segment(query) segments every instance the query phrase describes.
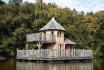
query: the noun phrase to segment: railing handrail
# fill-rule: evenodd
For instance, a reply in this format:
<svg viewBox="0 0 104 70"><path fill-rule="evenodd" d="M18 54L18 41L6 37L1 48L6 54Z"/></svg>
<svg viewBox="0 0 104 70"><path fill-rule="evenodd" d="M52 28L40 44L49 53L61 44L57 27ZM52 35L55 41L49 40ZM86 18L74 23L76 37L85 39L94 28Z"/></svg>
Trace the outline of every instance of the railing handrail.
<svg viewBox="0 0 104 70"><path fill-rule="evenodd" d="M55 58L58 59L64 59L62 58L67 59L82 59L82 58L86 59L84 58L89 59L87 58L93 59L93 50L89 50L75 49L67 49L63 50L59 49L42 49L40 50L17 50L17 58L19 59L23 58L28 59L29 58L34 59L38 58L39 59L44 59L44 58L48 59L46 58L51 59Z"/></svg>
<svg viewBox="0 0 104 70"><path fill-rule="evenodd" d="M41 36L43 35L39 35L42 37L40 37L41 41L42 41L45 42L43 41L48 42L46 41L54 42L57 40L55 38L56 36L52 34L44 34L46 35Z"/></svg>
<svg viewBox="0 0 104 70"><path fill-rule="evenodd" d="M50 41L51 42L55 42L56 41L55 36L56 35L50 34L46 34L44 35L40 33L33 33L35 34L31 34L27 35L27 42L34 41L40 41L47 42L48 39L48 43Z"/></svg>

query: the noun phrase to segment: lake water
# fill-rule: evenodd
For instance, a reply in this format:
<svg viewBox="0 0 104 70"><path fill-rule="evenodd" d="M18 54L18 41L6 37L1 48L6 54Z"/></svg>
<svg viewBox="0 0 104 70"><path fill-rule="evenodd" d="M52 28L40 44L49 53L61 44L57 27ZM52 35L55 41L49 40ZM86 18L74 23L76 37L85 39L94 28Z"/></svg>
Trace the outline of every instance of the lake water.
<svg viewBox="0 0 104 70"><path fill-rule="evenodd" d="M93 62L81 62L77 63L79 62L75 63L76 62L72 63L69 62L65 63L61 62L57 63L59 62L55 63L57 62L51 63L53 62L46 63L42 63L36 62L38 63L34 62L15 62L15 59L9 59L11 60L1 61L0 62L0 70L104 70L104 60L101 59L93 60Z"/></svg>
<svg viewBox="0 0 104 70"><path fill-rule="evenodd" d="M10 60L0 61L0 70L15 70L16 68L16 63L15 59L8 59Z"/></svg>
<svg viewBox="0 0 104 70"><path fill-rule="evenodd" d="M17 62L17 70L93 70L93 64L91 63L34 63L30 62L26 63L28 62L20 63L22 62Z"/></svg>

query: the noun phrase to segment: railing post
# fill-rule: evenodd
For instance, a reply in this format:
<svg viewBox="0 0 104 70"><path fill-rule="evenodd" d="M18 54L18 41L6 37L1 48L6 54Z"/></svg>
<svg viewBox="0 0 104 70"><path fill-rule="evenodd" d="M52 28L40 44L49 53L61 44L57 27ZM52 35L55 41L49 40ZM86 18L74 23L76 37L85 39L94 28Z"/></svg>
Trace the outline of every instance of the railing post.
<svg viewBox="0 0 104 70"><path fill-rule="evenodd" d="M64 51L64 59L66 59L66 48Z"/></svg>

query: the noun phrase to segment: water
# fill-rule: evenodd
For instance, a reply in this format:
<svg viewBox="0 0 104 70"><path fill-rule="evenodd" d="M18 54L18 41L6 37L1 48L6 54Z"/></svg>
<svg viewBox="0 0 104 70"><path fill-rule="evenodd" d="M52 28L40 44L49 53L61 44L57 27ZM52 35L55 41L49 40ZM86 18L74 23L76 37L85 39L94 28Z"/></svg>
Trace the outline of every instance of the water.
<svg viewBox="0 0 104 70"><path fill-rule="evenodd" d="M4 61L0 61L0 70L104 70L104 60L102 59L96 59L92 61L94 62L81 62L77 63L79 62L75 63L67 63L69 62L65 63L61 62L57 63L53 62L55 63L49 62L51 63L43 63L29 62L15 62L15 59L11 59Z"/></svg>
<svg viewBox="0 0 104 70"><path fill-rule="evenodd" d="M10 59L4 61L0 61L0 70L15 70L16 68L16 63L14 58Z"/></svg>
<svg viewBox="0 0 104 70"><path fill-rule="evenodd" d="M17 62L17 70L93 70L93 64L91 63L40 63L26 62Z"/></svg>
<svg viewBox="0 0 104 70"><path fill-rule="evenodd" d="M95 59L93 62L93 66L94 70L104 70L104 59Z"/></svg>

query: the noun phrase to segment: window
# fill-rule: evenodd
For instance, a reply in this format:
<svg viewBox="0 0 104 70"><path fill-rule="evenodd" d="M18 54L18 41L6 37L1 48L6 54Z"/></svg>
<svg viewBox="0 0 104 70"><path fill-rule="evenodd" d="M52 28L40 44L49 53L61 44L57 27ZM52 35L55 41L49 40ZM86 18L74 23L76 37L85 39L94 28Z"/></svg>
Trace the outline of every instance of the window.
<svg viewBox="0 0 104 70"><path fill-rule="evenodd" d="M44 31L43 34L43 39L46 40L46 31Z"/></svg>
<svg viewBox="0 0 104 70"><path fill-rule="evenodd" d="M51 35L55 34L53 33L55 32L51 31Z"/></svg>
<svg viewBox="0 0 104 70"><path fill-rule="evenodd" d="M57 33L57 37L61 37L61 31L58 31Z"/></svg>

